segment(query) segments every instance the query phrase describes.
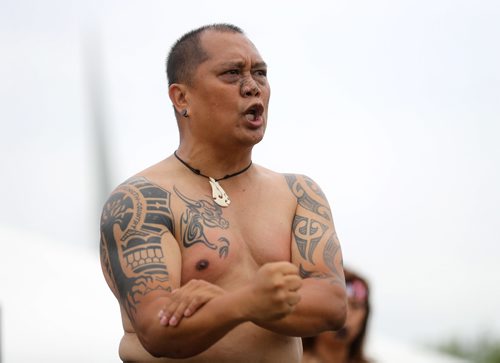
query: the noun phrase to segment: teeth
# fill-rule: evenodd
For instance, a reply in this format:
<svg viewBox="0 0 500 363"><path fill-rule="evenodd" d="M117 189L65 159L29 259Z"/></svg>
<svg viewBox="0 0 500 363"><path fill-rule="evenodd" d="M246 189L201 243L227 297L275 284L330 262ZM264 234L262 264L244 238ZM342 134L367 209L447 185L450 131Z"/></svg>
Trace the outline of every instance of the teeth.
<svg viewBox="0 0 500 363"><path fill-rule="evenodd" d="M255 121L255 114L251 113L247 113L245 116L248 122L249 121Z"/></svg>

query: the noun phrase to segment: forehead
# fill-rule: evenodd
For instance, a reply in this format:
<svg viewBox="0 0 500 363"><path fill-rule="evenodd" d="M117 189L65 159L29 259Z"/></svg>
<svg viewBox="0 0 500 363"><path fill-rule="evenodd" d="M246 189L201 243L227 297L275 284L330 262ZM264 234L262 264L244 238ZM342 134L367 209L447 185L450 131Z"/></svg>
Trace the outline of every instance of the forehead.
<svg viewBox="0 0 500 363"><path fill-rule="evenodd" d="M211 31L205 31L200 37L202 47L208 56L207 63L215 63L233 61L257 63L261 63L263 60L254 44L244 35L239 33Z"/></svg>

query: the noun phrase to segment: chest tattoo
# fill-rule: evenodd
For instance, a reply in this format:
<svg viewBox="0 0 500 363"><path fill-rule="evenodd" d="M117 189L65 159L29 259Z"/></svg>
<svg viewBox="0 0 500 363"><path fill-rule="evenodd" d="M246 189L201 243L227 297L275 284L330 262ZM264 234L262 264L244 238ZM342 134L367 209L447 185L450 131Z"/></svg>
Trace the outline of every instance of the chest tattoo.
<svg viewBox="0 0 500 363"><path fill-rule="evenodd" d="M181 214L180 223L180 236L184 247L189 248L195 244L200 243L213 250L218 251L219 257L224 258L228 256L230 243L227 238L223 237L218 238L217 241L210 241L205 234L207 228L217 228L225 230L229 227L229 223L222 215L222 208L212 201L202 200L194 200L184 195L174 186L174 190L177 195L186 205L186 210Z"/></svg>

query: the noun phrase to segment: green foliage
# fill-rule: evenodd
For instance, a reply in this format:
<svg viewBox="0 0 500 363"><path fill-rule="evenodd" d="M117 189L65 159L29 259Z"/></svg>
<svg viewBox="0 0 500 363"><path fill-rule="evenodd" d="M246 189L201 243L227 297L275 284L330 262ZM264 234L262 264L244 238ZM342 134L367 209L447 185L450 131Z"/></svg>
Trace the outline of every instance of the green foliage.
<svg viewBox="0 0 500 363"><path fill-rule="evenodd" d="M456 338L449 339L448 341L438 344L435 348L439 351L450 355L468 360L474 363L500 363L500 340L493 338L487 334L483 334L474 341L463 341Z"/></svg>

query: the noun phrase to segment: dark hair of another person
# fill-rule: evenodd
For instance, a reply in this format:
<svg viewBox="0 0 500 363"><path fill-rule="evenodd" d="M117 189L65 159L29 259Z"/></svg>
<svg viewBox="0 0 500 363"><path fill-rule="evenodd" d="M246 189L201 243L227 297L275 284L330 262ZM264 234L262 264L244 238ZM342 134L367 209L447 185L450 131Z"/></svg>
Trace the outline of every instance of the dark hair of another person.
<svg viewBox="0 0 500 363"><path fill-rule="evenodd" d="M370 313L370 300L369 285L367 281L363 278L350 270L344 269L346 283L352 282L357 280L363 283L366 289L366 303L365 307L366 311L365 317L360 331L350 345L348 351L348 363L370 363L369 359L365 357L364 350L364 345ZM316 337L308 337L302 339L304 351L312 351L314 348Z"/></svg>
<svg viewBox="0 0 500 363"><path fill-rule="evenodd" d="M346 282L350 282L358 280L363 283L366 289L366 306L365 304L366 313L365 318L362 324L361 330L357 337L353 341L350 347L348 357L352 362L361 363L366 363L370 361L364 356L364 351L363 351L370 312L370 301L369 286L366 280L360 276L350 271L345 271Z"/></svg>
<svg viewBox="0 0 500 363"><path fill-rule="evenodd" d="M229 32L234 33L245 34L240 28L231 24L222 23L218 24L206 25L191 31L185 34L174 43L167 57L166 64L166 72L169 85L176 83L183 83L190 84L193 74L198 65L208 59L208 55L201 46L200 36L203 32L208 31Z"/></svg>

